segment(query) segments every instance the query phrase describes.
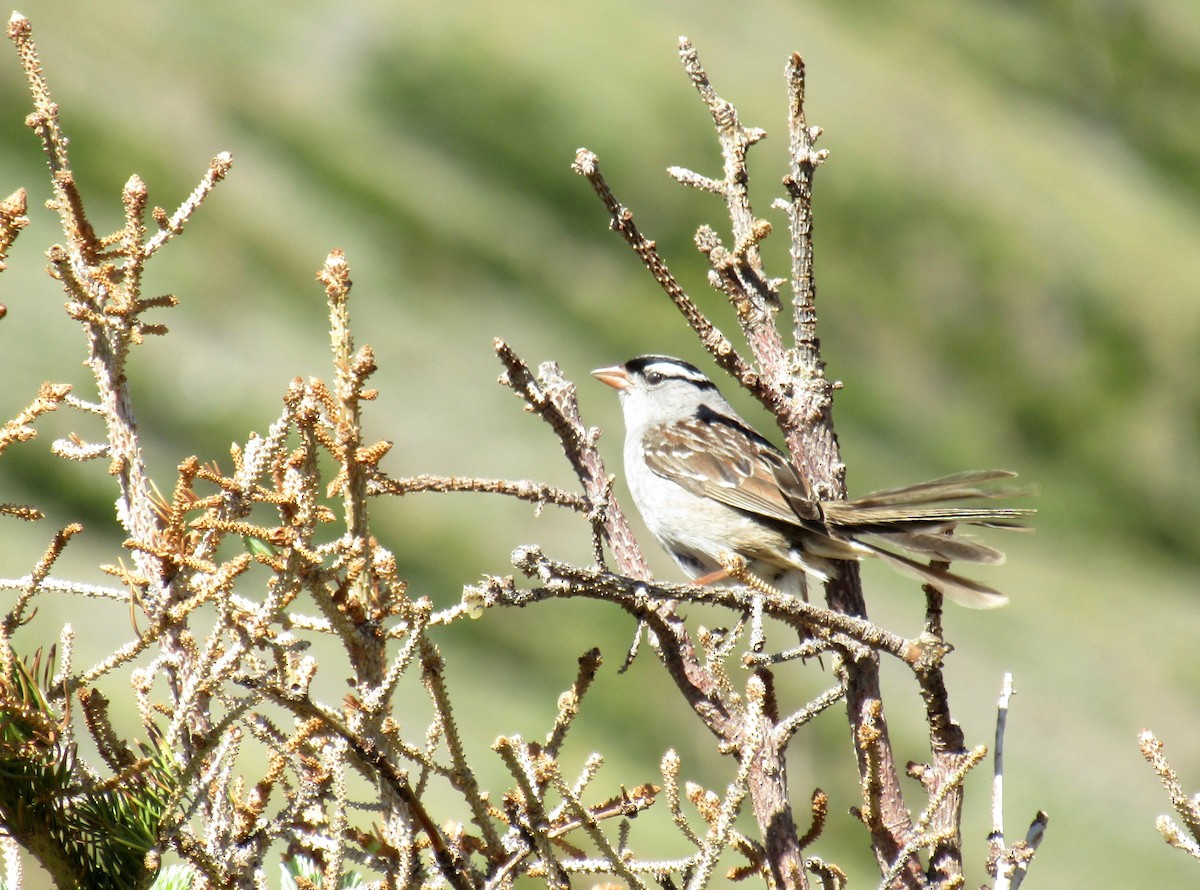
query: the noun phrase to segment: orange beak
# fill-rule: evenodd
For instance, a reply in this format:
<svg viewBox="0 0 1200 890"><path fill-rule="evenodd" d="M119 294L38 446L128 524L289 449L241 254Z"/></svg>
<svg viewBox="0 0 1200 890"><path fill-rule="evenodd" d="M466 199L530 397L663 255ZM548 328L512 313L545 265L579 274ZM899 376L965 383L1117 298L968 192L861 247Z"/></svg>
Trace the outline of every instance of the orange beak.
<svg viewBox="0 0 1200 890"><path fill-rule="evenodd" d="M618 365L594 370L591 373L595 378L619 391L625 389L630 385L629 376L623 367Z"/></svg>

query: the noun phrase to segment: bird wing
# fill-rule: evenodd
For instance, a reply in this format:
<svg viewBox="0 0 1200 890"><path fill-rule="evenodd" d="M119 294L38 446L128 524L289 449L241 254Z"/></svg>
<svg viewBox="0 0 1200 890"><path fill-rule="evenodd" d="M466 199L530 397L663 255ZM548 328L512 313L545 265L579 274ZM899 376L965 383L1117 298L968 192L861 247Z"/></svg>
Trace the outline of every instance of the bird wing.
<svg viewBox="0 0 1200 890"><path fill-rule="evenodd" d="M646 438L643 457L653 472L678 484L690 493L717 501L738 509L796 526L820 518L820 510L806 482L797 474L783 454L767 440L738 420L702 408L696 417L664 424L654 428Z"/></svg>

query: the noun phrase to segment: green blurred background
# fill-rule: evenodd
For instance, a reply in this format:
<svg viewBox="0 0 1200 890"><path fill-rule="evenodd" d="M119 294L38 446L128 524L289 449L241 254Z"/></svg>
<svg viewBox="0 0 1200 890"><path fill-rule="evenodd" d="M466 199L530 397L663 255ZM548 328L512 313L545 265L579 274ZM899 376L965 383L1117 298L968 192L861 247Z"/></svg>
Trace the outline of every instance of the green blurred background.
<svg viewBox="0 0 1200 890"><path fill-rule="evenodd" d="M718 90L771 136L751 153L752 195L778 233L766 247L770 272L787 275L783 216L769 208L786 165L785 59L797 49L808 63L808 111L831 155L815 183L818 300L829 375L844 382L835 414L853 493L975 467L1008 466L1041 488L1037 534L1003 538L1010 564L985 576L1013 596L1001 613L948 612L952 703L971 743L990 743L1001 673L1013 671L1017 688L1008 733L1007 830L1016 838L1039 807L1052 819L1029 886L1196 886L1200 866L1161 843L1153 823L1169 802L1135 746L1143 725L1158 731L1187 788L1200 789L1200 621L1197 608L1200 505L1200 5L1163 0L934 2L568 3L110 3L26 5L97 230L120 225L119 189L134 171L149 184L151 201L173 210L218 150L234 153L234 172L151 268L146 293L175 292L182 306L160 316L172 333L137 350L129 370L156 481L169 490L177 463L190 453L228 465L228 444L272 422L290 377L329 374L323 295L313 276L331 247L345 248L356 284L352 306L358 342L373 345L381 368L368 434L397 443L384 465L392 474L459 473L573 482L552 438L496 380L491 338L504 337L531 363L554 359L577 381L587 422L603 426L606 457L619 470L620 423L616 401L586 371L649 350L705 358L569 165L579 145L596 150L610 182L690 291L729 333L735 327L690 241L698 223L725 228L722 205L667 178L668 164L720 171L710 120L677 62L677 35L692 37ZM721 788L730 775L649 656L617 677L631 622L598 604L560 603L486 618L442 635L462 722L481 763L495 734L544 735L580 652L599 643L609 660L569 751L578 763L594 747L610 755L597 789L653 781L664 749L679 749L686 776ZM0 193L28 187L34 222L16 243L0 292L9 314L0 325L0 416L12 416L45 378L86 385L81 338L43 266L55 232L40 148L22 122L31 105L12 51L0 72ZM414 592L447 606L481 573L506 573L514 545L540 541L555 557L588 560L587 530L575 519L482 497L422 496L376 505L376 531L397 554ZM0 500L37 502L51 519L34 527L8 521L0 538L0 576L26 573L56 527L78 517L89 527L56 572L85 580L121 556L103 464L64 465L45 454L49 440L70 430L97 437L89 419L61 414L0 464ZM842 864L858 887L877 882L864 835L845 811L856 800L844 718L831 713L792 746L792 780L798 802L817 784L831 793L833 818L815 853ZM82 667L131 636L122 610L47 598L19 644L29 648L74 621ZM916 687L899 667L884 666L899 760L926 757ZM872 616L904 633L919 628L921 596L910 581L868 570ZM970 780L966 825L974 886L983 881L989 776ZM797 703L818 693L830 677L798 669L786 688ZM663 578L678 577L655 553Z"/></svg>

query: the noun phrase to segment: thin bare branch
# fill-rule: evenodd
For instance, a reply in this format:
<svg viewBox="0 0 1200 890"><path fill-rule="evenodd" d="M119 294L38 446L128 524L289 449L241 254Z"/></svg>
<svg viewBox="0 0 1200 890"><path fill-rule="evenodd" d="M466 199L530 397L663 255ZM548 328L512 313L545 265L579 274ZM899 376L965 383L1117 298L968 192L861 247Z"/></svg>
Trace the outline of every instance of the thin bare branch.
<svg viewBox="0 0 1200 890"><path fill-rule="evenodd" d="M988 869L996 878L995 890L1014 890L1022 883L1039 845L1043 839L1048 820L1047 814L1039 811L1031 823L1024 840L1008 845L1005 839L1003 805L1004 761L1004 743L1009 707L1013 691L1012 674L1005 673L997 705L997 721L995 743L992 806L992 830L988 837L989 845Z"/></svg>

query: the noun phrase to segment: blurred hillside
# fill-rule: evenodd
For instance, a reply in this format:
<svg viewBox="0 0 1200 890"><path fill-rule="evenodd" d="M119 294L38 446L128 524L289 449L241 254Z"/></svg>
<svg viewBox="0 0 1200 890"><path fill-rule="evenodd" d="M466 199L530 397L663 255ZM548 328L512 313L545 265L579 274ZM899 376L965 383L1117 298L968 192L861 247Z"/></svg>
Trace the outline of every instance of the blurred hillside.
<svg viewBox="0 0 1200 890"><path fill-rule="evenodd" d="M26 5L97 230L119 226L121 185L135 171L149 184L151 201L173 209L219 150L232 151L235 170L152 268L146 292L174 292L182 305L161 317L172 333L139 349L129 369L156 479L165 490L186 455L227 462L229 444L272 422L289 378L329 375L322 290L312 278L331 247L345 248L356 285L351 304L359 343L372 344L381 368L368 434L397 443L384 465L395 475L436 472L573 482L549 435L496 383L491 338L504 337L530 362L555 359L578 384L586 420L603 427L610 469L619 471L619 409L586 371L648 350L705 358L569 165L581 144L597 152L606 176L687 287L730 334L735 327L690 240L702 221L724 229L720 202L670 181L668 164L715 173L720 163L709 119L676 60L677 35L693 39L718 91L771 136L750 154L756 209L778 229L765 250L774 275L787 275L785 219L769 207L786 167L785 60L796 49L808 63L808 115L832 154L815 181L818 306L829 375L844 382L835 412L853 493L971 468L1008 466L1039 487L1037 534L1003 541L1010 565L987 576L1014 600L999 614L948 613L952 696L970 744L990 743L1001 672L1013 670L1018 691L1009 725L1008 832L1019 835L1039 806L1051 814L1049 833L1028 886L1196 886L1200 868L1160 841L1153 820L1170 805L1135 747L1138 728L1156 729L1189 790L1200 789L1200 220L1200 5L1166 0L793 3L604 3L454 3L247 4L33 3ZM497 732L545 733L576 658L600 633L608 660L586 743L609 754L609 784L652 782L662 750L674 744L704 781L726 781L697 725L663 690L652 658L615 676L632 626L618 615L554 607L486 618L445 643L481 751ZM28 187L32 217L0 281L1 417L13 414L46 378L86 384L81 338L45 270L44 250L56 237L39 145L22 123L31 105L11 48L0 71L0 194ZM477 498L425 496L375 507L416 593L446 605L482 573L505 573L513 546L538 540L557 556L589 560L587 532L577 520ZM3 525L0 576L24 574L57 526L80 517L89 530L57 570L85 580L120 555L105 468L52 461L45 446L68 429L94 434L86 419L59 415L0 462L0 500L37 502L51 518L39 526ZM856 886L874 886L867 848L844 810L854 802L844 724L834 715L793 747L796 796L820 783L834 800L825 857L846 866ZM918 627L920 595L909 581L869 572L872 617L908 633ZM922 757L918 698L898 669L888 713L911 758ZM983 881L988 777L978 775L966 831L978 840L974 886ZM91 612L76 602L43 603L37 622L48 633ZM502 690L471 688L471 664L506 679ZM109 638L81 641L81 663L109 649ZM99 611L114 637L125 639L124 617ZM815 694L828 677L795 680L799 695Z"/></svg>

